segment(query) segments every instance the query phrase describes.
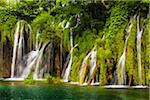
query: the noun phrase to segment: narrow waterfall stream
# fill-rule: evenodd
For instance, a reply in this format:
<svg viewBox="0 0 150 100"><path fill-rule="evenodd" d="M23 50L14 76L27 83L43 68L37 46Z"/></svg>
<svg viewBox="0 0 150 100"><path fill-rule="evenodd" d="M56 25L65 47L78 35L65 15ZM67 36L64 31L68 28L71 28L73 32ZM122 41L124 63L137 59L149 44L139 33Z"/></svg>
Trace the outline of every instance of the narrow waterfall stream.
<svg viewBox="0 0 150 100"><path fill-rule="evenodd" d="M70 58L69 63L66 69L63 79L64 82L68 82L69 81L69 77L71 69L73 56L73 49L79 45L77 43L74 47L73 44L73 29L76 29L78 27L80 20L80 15L76 15L75 17L77 17L77 24L73 27L70 28ZM68 28L70 23L67 23L65 27L66 28ZM70 19L71 20L73 17L70 18Z"/></svg>
<svg viewBox="0 0 150 100"><path fill-rule="evenodd" d="M40 63L42 62L42 58L43 52L47 44L46 42L42 47L40 51L39 52L36 64L35 71L33 77L34 79L38 79L39 77L38 78L39 72Z"/></svg>
<svg viewBox="0 0 150 100"><path fill-rule="evenodd" d="M90 76L91 76L94 71L94 70L96 66L96 59L97 51L95 50L93 50L91 54L91 58L90 67L91 65Z"/></svg>
<svg viewBox="0 0 150 100"><path fill-rule="evenodd" d="M73 50L73 36L72 27L70 30L70 44L71 48L70 53L70 58L69 63L65 72L64 76L63 80L64 78L64 82L68 82L69 79L70 69L71 71L72 59L73 54L72 56Z"/></svg>
<svg viewBox="0 0 150 100"><path fill-rule="evenodd" d="M121 85L125 85L126 83L126 74L125 69L126 55L127 43L131 33L132 25L133 27L132 18L129 23L129 29L127 31L127 35L124 46L124 50L122 55L119 60L117 65L118 75L117 74L118 80L118 84Z"/></svg>
<svg viewBox="0 0 150 100"><path fill-rule="evenodd" d="M140 21L139 17L141 16L137 16L137 56L138 70L139 84L140 85L142 85L142 72L141 59L141 40L144 27L144 21L141 29L140 26Z"/></svg>
<svg viewBox="0 0 150 100"><path fill-rule="evenodd" d="M88 54L84 59L81 66L79 75L80 77L80 84L83 84L84 80L86 75L87 65L86 65L89 58L90 57L91 57L90 64L90 71L89 80L91 78L93 73L94 73L94 69L96 68L96 57L97 53L96 48L95 46ZM86 78L86 80L87 80L87 79Z"/></svg>
<svg viewBox="0 0 150 100"><path fill-rule="evenodd" d="M14 41L13 54L12 62L11 69L11 78L13 78L15 73L16 59L17 53L16 55L17 51L17 47L19 35L20 21L17 23L17 27L14 35Z"/></svg>

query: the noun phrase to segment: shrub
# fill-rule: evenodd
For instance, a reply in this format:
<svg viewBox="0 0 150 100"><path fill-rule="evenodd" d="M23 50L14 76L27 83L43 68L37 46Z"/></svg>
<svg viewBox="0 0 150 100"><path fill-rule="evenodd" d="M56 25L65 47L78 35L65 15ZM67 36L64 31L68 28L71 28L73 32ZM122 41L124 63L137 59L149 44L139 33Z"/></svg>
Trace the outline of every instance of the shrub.
<svg viewBox="0 0 150 100"><path fill-rule="evenodd" d="M52 83L56 84L60 83L60 78L58 77L52 77L51 75L47 74L45 75L46 81L46 83Z"/></svg>
<svg viewBox="0 0 150 100"><path fill-rule="evenodd" d="M34 84L35 82L33 78L34 77L28 77L24 79L24 83L30 85Z"/></svg>

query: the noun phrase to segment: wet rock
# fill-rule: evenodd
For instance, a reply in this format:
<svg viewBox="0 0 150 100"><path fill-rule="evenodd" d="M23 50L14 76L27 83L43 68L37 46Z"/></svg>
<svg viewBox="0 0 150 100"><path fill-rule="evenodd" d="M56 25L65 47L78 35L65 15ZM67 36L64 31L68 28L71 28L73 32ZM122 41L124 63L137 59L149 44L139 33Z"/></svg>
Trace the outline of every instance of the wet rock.
<svg viewBox="0 0 150 100"><path fill-rule="evenodd" d="M12 54L12 47L10 41L7 40L7 42L2 44L1 42L0 49L0 77L1 77L5 78L10 77L11 68Z"/></svg>

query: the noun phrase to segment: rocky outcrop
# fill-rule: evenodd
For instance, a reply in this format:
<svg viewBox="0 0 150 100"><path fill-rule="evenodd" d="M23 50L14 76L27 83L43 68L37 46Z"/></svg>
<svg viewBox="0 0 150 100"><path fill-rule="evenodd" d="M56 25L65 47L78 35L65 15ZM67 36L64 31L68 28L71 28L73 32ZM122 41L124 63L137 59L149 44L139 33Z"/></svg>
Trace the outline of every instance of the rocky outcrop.
<svg viewBox="0 0 150 100"><path fill-rule="evenodd" d="M12 47L11 42L7 40L5 43L1 43L0 46L0 77L7 78L5 77L10 77L11 67L11 63L12 59L11 61L12 57Z"/></svg>

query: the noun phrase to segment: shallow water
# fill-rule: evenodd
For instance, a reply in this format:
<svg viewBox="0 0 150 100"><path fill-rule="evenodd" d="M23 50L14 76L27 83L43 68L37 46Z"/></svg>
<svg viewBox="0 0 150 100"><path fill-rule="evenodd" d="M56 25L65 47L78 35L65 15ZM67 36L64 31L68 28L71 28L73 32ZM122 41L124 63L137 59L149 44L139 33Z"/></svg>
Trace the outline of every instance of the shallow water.
<svg viewBox="0 0 150 100"><path fill-rule="evenodd" d="M0 82L0 100L149 100L149 90L147 89L104 89L97 86L79 87L79 86L67 84L51 84L41 83L37 83L34 85L29 85L31 86L25 85L21 82Z"/></svg>

